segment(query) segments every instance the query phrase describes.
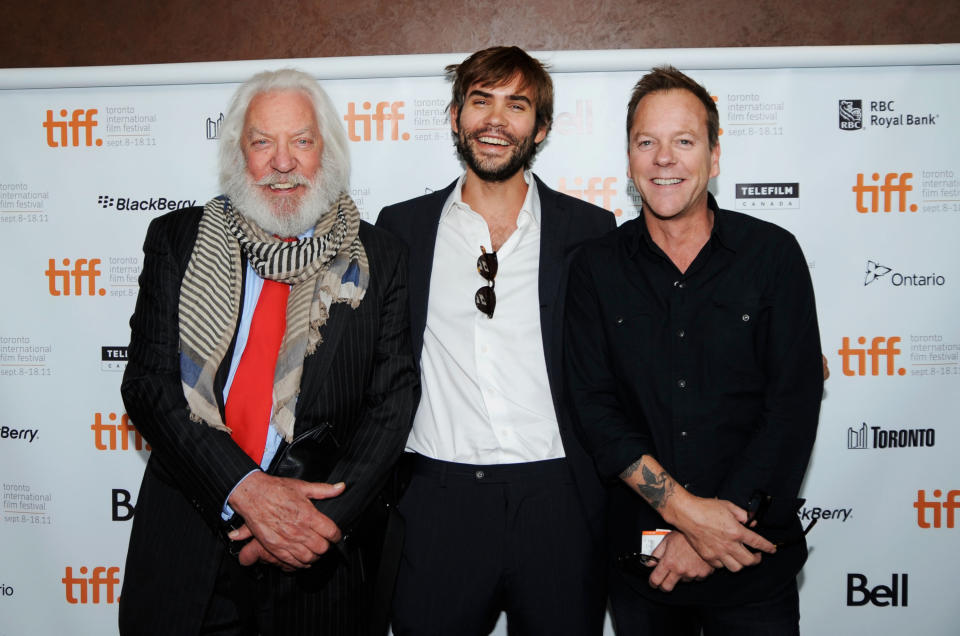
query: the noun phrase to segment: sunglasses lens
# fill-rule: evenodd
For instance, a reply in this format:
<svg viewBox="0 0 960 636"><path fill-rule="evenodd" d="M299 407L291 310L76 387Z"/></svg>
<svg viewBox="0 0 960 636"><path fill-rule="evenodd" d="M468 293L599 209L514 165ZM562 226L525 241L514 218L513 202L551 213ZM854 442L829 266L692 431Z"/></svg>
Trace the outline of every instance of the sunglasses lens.
<svg viewBox="0 0 960 636"><path fill-rule="evenodd" d="M488 316L492 318L496 305L496 296L492 287L485 286L478 289L475 295L475 303L477 308Z"/></svg>
<svg viewBox="0 0 960 636"><path fill-rule="evenodd" d="M478 256L477 265L477 270L486 280L491 281L495 278L498 268L498 261L495 253L485 253Z"/></svg>

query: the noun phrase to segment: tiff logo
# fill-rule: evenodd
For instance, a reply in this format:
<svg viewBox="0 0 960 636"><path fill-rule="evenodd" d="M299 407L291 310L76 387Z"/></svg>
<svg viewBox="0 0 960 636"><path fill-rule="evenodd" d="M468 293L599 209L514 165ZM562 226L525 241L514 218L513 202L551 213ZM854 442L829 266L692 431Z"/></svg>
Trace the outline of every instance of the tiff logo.
<svg viewBox="0 0 960 636"><path fill-rule="evenodd" d="M150 445L145 443L141 435L130 422L127 413L121 415L118 423L114 424L104 422L102 414L98 412L94 417L94 423L89 427L94 433L94 444L97 450L127 450L131 449L130 438L132 432L133 442L132 447L136 450L151 450ZM118 417L116 413L107 413L107 419L111 422L117 422Z"/></svg>
<svg viewBox="0 0 960 636"><path fill-rule="evenodd" d="M907 212L907 193L915 189L908 182L914 177L912 172L888 173L884 176L883 185L865 185L863 173L857 173L857 183L851 188L856 195L856 208L858 213L875 213L879 211L880 199L883 200L883 212L890 212L894 195L897 194L898 205L896 212ZM880 179L880 173L872 173L871 180L876 184ZM916 212L918 208L917 204L909 204L909 212Z"/></svg>
<svg viewBox="0 0 960 636"><path fill-rule="evenodd" d="M572 181L572 186L568 186L567 178L560 178L557 187L558 191L602 207L609 211L613 211L617 217L623 213L620 209L612 210L612 197L616 196L617 191L614 187L618 180L614 177L588 177L586 187L583 186L583 178L575 177Z"/></svg>
<svg viewBox="0 0 960 636"><path fill-rule="evenodd" d="M118 598L117 589L119 585L119 567L114 566L109 568L101 566L94 567L91 577L87 578L88 569L85 565L79 569L80 576L74 576L72 567L66 566L65 575L61 580L65 587L66 601L71 604L97 604L104 602L109 604L117 602ZM101 588L106 590L106 601L101 601ZM79 591L79 599L74 593L75 589Z"/></svg>
<svg viewBox="0 0 960 636"><path fill-rule="evenodd" d="M218 119L214 120L209 117L206 119L205 126L205 133L208 140L220 139L220 129L225 115L221 112Z"/></svg>
<svg viewBox="0 0 960 636"><path fill-rule="evenodd" d="M917 511L917 522L919 527L924 529L935 528L943 528L943 520L941 516L941 509L945 518L945 528L952 529L956 527L956 511L960 506L960 490L948 490L945 501L937 501L943 494L940 489L932 490L933 500L927 499L925 490L917 490L917 500L912 504ZM927 516L927 512L931 513L932 519Z"/></svg>
<svg viewBox="0 0 960 636"><path fill-rule="evenodd" d="M70 259L66 258L62 260L63 269L56 268L56 259L50 258L48 262L48 269L44 272L48 279L49 293L53 296L71 296L71 278L73 282L73 295L79 296L84 294L84 281L86 281L87 295L98 295L102 296L106 294L106 289L96 287L97 281L102 272L96 267L102 262L99 258L90 259L82 258L76 259L71 270L69 267L71 263Z"/></svg>
<svg viewBox="0 0 960 636"><path fill-rule="evenodd" d="M98 114L98 109L76 109L72 111L69 120L58 121L54 119L53 111L48 109L43 126L46 130L46 142L49 147L55 147L80 146L80 133L82 129L84 136L84 145L88 147L94 145L99 146L103 143L102 139L93 137L93 129L99 124L93 117ZM66 109L61 109L58 114L65 119L69 113ZM68 144L68 128L71 133Z"/></svg>
<svg viewBox="0 0 960 636"><path fill-rule="evenodd" d="M847 376L862 376L867 375L866 364L866 357L870 357L870 368L869 375L876 376L881 375L880 368L880 359L885 358L884 375L891 376L895 374L902 376L906 374L906 368L895 368L896 357L902 352L896 345L901 341L901 337L873 337L869 348L862 348L852 347L848 337L843 337L842 346L838 352L842 360L842 373ZM857 337L857 343L861 345L866 344L866 337ZM855 369L851 364L856 361Z"/></svg>
<svg viewBox="0 0 960 636"><path fill-rule="evenodd" d="M395 141L400 139L407 140L411 137L408 132L400 133L399 124L405 117L401 110L404 105L404 101L388 102L383 101L376 104L373 113L358 113L356 109L357 102L348 102L347 112L344 116L347 126L348 139L355 142L371 140L371 129L375 128L375 140L380 141L384 140L385 128L385 122L390 122L390 135L389 139ZM363 110L369 111L372 103L366 100L362 105ZM358 132L358 123L360 128L362 132Z"/></svg>

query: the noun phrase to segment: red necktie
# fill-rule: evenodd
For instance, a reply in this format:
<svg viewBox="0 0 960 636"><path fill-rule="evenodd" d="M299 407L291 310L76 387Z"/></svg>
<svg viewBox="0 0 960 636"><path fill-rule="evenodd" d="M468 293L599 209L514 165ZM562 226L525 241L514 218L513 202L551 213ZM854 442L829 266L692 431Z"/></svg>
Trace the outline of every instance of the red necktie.
<svg viewBox="0 0 960 636"><path fill-rule="evenodd" d="M286 324L286 309L290 286L282 283L265 279L252 319L247 341L229 392L225 408L227 426L231 427L233 439L251 458L260 463L263 455L271 413L276 363Z"/></svg>

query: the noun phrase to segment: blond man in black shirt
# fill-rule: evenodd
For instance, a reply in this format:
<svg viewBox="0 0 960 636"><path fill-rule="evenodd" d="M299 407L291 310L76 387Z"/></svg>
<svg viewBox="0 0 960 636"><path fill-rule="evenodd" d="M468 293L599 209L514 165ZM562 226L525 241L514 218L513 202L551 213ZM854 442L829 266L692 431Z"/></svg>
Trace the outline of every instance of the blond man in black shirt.
<svg viewBox="0 0 960 636"><path fill-rule="evenodd" d="M719 209L708 189L709 180L719 174L718 113L707 90L672 67L661 67L644 76L636 86L627 112L629 175L643 199L642 215L613 233L585 245L571 267L567 301L566 364L569 390L585 444L602 476L610 480L608 514L611 560L611 600L618 633L669 634L796 634L799 620L796 576L808 554L797 515L798 493L816 434L823 377L813 291L806 262L794 236L779 227L742 214Z"/></svg>

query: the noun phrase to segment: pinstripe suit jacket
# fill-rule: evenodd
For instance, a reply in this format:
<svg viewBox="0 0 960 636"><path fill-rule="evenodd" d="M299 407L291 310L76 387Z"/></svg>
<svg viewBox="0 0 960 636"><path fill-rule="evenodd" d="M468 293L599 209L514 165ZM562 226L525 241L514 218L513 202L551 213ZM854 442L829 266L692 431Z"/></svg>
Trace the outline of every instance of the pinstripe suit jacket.
<svg viewBox="0 0 960 636"><path fill-rule="evenodd" d="M198 632L221 559L227 554L220 536L222 506L231 490L256 464L223 432L189 420L179 372L178 300L181 281L192 251L202 207L173 212L152 220L144 245L145 260L135 312L131 320L129 359L121 390L127 413L152 448L137 502L125 571L120 610L121 629L127 633L188 634ZM380 231L363 222L359 233L369 259L371 276L366 296L356 310L343 303L332 305L317 352L305 359L296 411L295 435L324 422L331 422L336 437L346 450L328 480L347 482L343 495L315 503L347 535L387 478L388 469L402 450L420 390L410 350L407 313L406 258L401 247ZM296 619L305 631L314 632L323 628L325 617L304 615ZM233 344L217 377L218 397L222 392ZM314 607L302 612L323 614Z"/></svg>
<svg viewBox="0 0 960 636"><path fill-rule="evenodd" d="M541 214L541 238L538 287L542 339L549 382L565 453L574 475L587 521L596 540L602 541L605 495L592 462L579 442L573 429L563 391L562 341L567 262L572 250L582 241L602 235L616 227L613 215L601 208L550 189L536 176ZM438 225L443 206L456 185L456 181L441 190L384 208L377 221L377 227L383 227L400 238L409 247L411 335L415 357L419 360L422 349ZM472 290L464 290L467 302Z"/></svg>

